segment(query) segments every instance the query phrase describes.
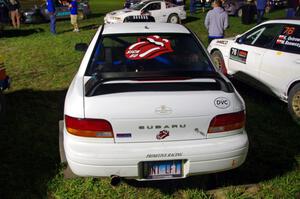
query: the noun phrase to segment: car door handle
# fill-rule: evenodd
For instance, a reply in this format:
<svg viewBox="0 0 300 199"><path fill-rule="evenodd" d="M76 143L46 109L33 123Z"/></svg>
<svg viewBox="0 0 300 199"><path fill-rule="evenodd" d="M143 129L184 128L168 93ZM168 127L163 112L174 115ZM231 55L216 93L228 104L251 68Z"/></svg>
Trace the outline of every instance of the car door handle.
<svg viewBox="0 0 300 199"><path fill-rule="evenodd" d="M299 59L295 61L297 64L300 64L300 59Z"/></svg>

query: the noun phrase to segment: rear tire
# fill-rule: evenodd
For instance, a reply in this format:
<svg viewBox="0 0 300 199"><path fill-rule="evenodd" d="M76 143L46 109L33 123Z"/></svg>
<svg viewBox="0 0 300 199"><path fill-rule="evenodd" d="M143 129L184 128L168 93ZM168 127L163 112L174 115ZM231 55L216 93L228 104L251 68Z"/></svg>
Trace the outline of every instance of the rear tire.
<svg viewBox="0 0 300 199"><path fill-rule="evenodd" d="M227 71L224 60L222 53L218 50L214 51L211 55L213 61L217 67L218 68L219 68L221 72L225 75L227 75Z"/></svg>
<svg viewBox="0 0 300 199"><path fill-rule="evenodd" d="M292 88L289 93L288 98L288 108L291 115L296 122L300 125L300 83L299 83L292 87Z"/></svg>
<svg viewBox="0 0 300 199"><path fill-rule="evenodd" d="M180 23L180 20L177 14L171 14L168 18L167 22L169 23L178 24Z"/></svg>

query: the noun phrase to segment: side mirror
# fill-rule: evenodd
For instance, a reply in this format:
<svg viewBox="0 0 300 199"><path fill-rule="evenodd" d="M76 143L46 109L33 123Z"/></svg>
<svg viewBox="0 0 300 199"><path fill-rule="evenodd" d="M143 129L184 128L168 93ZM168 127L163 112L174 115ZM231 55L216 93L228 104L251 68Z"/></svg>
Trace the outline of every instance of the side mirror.
<svg viewBox="0 0 300 199"><path fill-rule="evenodd" d="M75 46L75 50L77 51L84 52L88 49L88 44L84 43L77 43Z"/></svg>
<svg viewBox="0 0 300 199"><path fill-rule="evenodd" d="M241 35L237 35L235 38L235 42L239 44L242 44L243 42L243 37Z"/></svg>
<svg viewBox="0 0 300 199"><path fill-rule="evenodd" d="M149 12L147 8L145 8L141 10L141 15L146 14L150 13Z"/></svg>

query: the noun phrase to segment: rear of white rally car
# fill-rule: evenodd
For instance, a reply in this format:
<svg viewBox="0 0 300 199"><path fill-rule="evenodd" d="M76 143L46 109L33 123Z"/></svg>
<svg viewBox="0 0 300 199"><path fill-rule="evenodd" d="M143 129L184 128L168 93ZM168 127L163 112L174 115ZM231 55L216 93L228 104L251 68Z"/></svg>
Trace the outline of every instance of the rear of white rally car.
<svg viewBox="0 0 300 199"><path fill-rule="evenodd" d="M85 77L80 74L81 66L70 87L66 98L65 107L64 145L67 161L72 171L79 176L95 176L104 177L117 176L142 180L181 178L197 174L213 173L239 167L246 159L248 148L248 138L244 129L245 119L245 109L244 102L234 89L229 92L221 89L210 89L170 91L162 91L144 92L140 91L122 92L115 92L91 96L85 96ZM149 85L161 87L172 87L173 84L179 85L197 84L202 85L219 83L213 78L196 78L194 79L172 80L152 80L109 81L105 83L106 88L124 84L137 85L141 88L148 89ZM82 63L87 63L92 48L90 47ZM90 46L94 45L99 34L99 30Z"/></svg>

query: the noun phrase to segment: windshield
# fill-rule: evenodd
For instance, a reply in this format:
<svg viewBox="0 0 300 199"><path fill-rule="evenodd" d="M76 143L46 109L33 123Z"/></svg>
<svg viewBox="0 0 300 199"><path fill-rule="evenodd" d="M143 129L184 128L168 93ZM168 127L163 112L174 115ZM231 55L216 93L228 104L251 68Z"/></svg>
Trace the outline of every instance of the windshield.
<svg viewBox="0 0 300 199"><path fill-rule="evenodd" d="M104 36L97 42L86 72L87 77L94 74L105 73L120 73L133 72L137 73L158 72L209 72L215 71L204 50L196 38L189 34L179 34L170 33L166 34L147 34L139 35L135 34L129 35L130 34L122 35L108 35Z"/></svg>
<svg viewBox="0 0 300 199"><path fill-rule="evenodd" d="M130 5L130 9L137 10L139 10L143 8L148 2L140 2L142 3L134 4L131 6Z"/></svg>

